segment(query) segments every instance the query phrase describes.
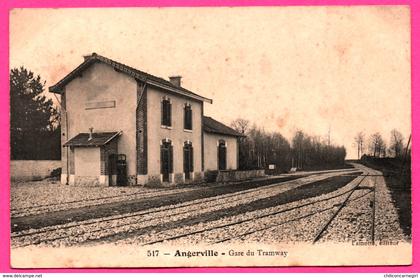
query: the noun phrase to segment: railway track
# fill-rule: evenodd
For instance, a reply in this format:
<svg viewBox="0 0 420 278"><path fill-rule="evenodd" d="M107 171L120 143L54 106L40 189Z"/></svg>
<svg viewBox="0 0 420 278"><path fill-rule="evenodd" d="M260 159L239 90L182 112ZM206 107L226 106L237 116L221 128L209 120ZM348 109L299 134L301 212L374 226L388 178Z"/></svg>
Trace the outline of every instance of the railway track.
<svg viewBox="0 0 420 278"><path fill-rule="evenodd" d="M202 189L203 188L198 187L196 188L165 189L151 190L147 192L134 193L115 196L111 196L64 202L57 204L49 204L34 206L30 206L11 210L11 214L12 218L24 217L38 214L47 213L52 210L57 211L69 209L68 205L76 205L69 208L78 207L84 207L104 204L104 202L99 202L105 200L111 201L109 203L121 201L134 200L139 197L144 198L148 198L161 197L167 195L189 192ZM303 175L283 176L275 178L269 179L264 178L247 181L244 182L246 183L264 182L268 185L271 185L296 179L308 177L315 174L307 174ZM212 189L218 189L227 186L226 184L208 187ZM234 186L243 182L234 182L228 184ZM29 212L29 214L27 210L33 210Z"/></svg>
<svg viewBox="0 0 420 278"><path fill-rule="evenodd" d="M81 200L77 200L65 202L61 202L60 204L46 204L33 206L29 206L23 207L16 209L11 209L11 213L12 217L20 217L16 215L22 214L22 211L33 210L33 213L37 213L48 212L48 209L53 208L59 206L74 204L82 204L86 205L86 203L92 202L96 202L106 200L123 199L129 196L131 197L134 196L149 197L147 196L166 191L170 191L167 189L159 189L148 192L135 193L127 194L123 194L115 196L110 196L95 198L90 198Z"/></svg>
<svg viewBox="0 0 420 278"><path fill-rule="evenodd" d="M339 202L326 208L297 217L278 223L273 224L266 227L254 230L244 233L216 241L215 243L220 243L229 241L235 239L239 239L252 234L268 230L287 224L305 219L334 209L338 206L339 206ZM350 202L356 201L356 200L364 198L367 194L366 194L349 201Z"/></svg>
<svg viewBox="0 0 420 278"><path fill-rule="evenodd" d="M133 217L146 216L169 211L176 209L191 207L198 204L209 209L220 206L220 202L226 200L252 193L252 195L244 198L239 198L239 200L245 203L250 199L254 199L257 193L266 191L271 188L279 186L290 181L284 181L286 182L279 183L257 188L254 188L230 194L220 197L211 197L205 200L197 200L184 204L162 208L153 209L149 211L122 216L113 217L106 219L92 220L59 227L51 227L38 231L23 232L12 234L12 241L24 237L36 236L38 237L50 233L59 232L60 236L47 237L42 239L42 243L48 243L68 238L70 236L75 236L80 237L86 234L93 234L97 232L103 232L103 228L91 229L85 232L79 228L100 223L104 225L113 221L132 218L132 221L119 225L110 226L109 229L128 227L133 224L139 225L143 223L146 224L150 222L161 218L161 216L151 217L140 220ZM173 217L191 214L191 210L183 211L169 215L169 217ZM68 230L76 227L79 229L73 234L66 234L65 230ZM22 247L34 244L32 243L28 243L26 244L15 244L14 247ZM215 200L219 202L216 204L210 204ZM327 177L322 178L326 179Z"/></svg>
<svg viewBox="0 0 420 278"><path fill-rule="evenodd" d="M243 195L254 192L264 191L270 188L279 186L287 182L294 181L292 180L288 180L283 182L270 184L262 187L257 187L245 190L227 194L222 196L216 196L205 198L205 200L201 199L197 199L193 201L182 203L179 205L168 206L168 208L162 208L152 209L145 212L144 211L137 213L131 214L127 216L119 216L109 217L105 219L86 221L81 222L71 225L66 225L66 228L80 226L80 224L88 224L114 220L123 219L129 217L145 215L158 212L166 211L177 208L181 208L186 207L197 204L208 203L215 200L221 200L228 199L232 197ZM28 235L31 233L20 232L17 234L15 234L11 237L16 237ZM43 231L49 231L56 230L56 228L52 227L51 228L43 229ZM32 232L33 234L38 232ZM216 187L221 187L220 185Z"/></svg>
<svg viewBox="0 0 420 278"><path fill-rule="evenodd" d="M163 238L158 240L148 242L141 245L143 246L152 245L158 243L166 242L178 239L189 236L225 228L231 227L249 222L259 221L264 218L275 216L298 209L308 206L314 205L318 203L340 197L346 193L349 191L339 194L339 196L330 197L325 199L301 205L291 208L262 215L248 219L222 225L216 226L187 233L170 237ZM239 239L245 236L255 233L267 230L289 223L301 220L333 209L340 205L337 203L326 208L309 213L302 216L289 219L285 221L267 226L263 228L257 229L243 233L232 236L227 237L213 242L214 243L221 243L229 241L235 239ZM356 198L359 199L366 196Z"/></svg>
<svg viewBox="0 0 420 278"><path fill-rule="evenodd" d="M150 190L146 192L132 193L110 196L94 198L90 198L81 200L76 200L65 202L61 202L58 204L44 204L32 206L28 206L17 208L11 208L11 216L14 217L30 216L31 215L49 212L52 208L55 211L68 209L68 207L62 207L64 206L73 205L77 205L73 207L97 205L97 202L110 200L112 202L122 200L126 200L127 197L130 197L129 200L135 199L138 197L146 198L151 197L160 196L177 193L188 192L201 189L199 188L190 188L186 188L170 189L156 189ZM290 176L281 176L277 178L273 178L273 183L276 183L276 180L290 178L290 180L314 175L317 174L312 172L308 172L302 175ZM321 174L333 173L338 172L351 172L357 170L353 168L346 169L325 171L318 172ZM213 186L210 188L218 188L226 186L226 184L221 185ZM243 182L232 182L228 184L235 185ZM256 179L250 182L257 182L265 179ZM120 190L124 190L123 186ZM28 214L28 210L32 211ZM161 193L168 193L162 195Z"/></svg>
<svg viewBox="0 0 420 278"><path fill-rule="evenodd" d="M323 236L327 233L333 221L339 217L341 211L347 206L349 202L348 201L352 195L353 195L356 190L361 188L360 183L359 183L349 194L345 201L344 202L340 204L340 206L335 212L321 228L317 234L313 241L314 244L320 241ZM372 188L370 188L371 191L369 192L372 198L371 201L371 216L371 230L370 228L371 236L371 243L374 244L375 242L375 214L376 192L376 185L377 181L376 180L379 175L366 175L373 178L373 182L374 184Z"/></svg>
<svg viewBox="0 0 420 278"><path fill-rule="evenodd" d="M361 175L362 177L360 181L354 187L339 194L326 198L310 202L273 212L260 215L247 219L202 229L178 235L166 237L156 240L146 242L142 244L143 246L159 243L171 241L195 235L227 228L248 223L253 223L257 221L261 221L262 219L280 215L289 212L295 211L306 207L313 206L320 203L336 199L345 196L345 201L346 203L352 194L366 177L366 175ZM258 229L253 229L247 232L228 237L214 241L213 243L220 243L241 238L248 235L266 230L296 221L300 220L331 210L340 206L343 202L337 202L326 208L297 217L289 219ZM365 197L367 194L355 199L356 200Z"/></svg>

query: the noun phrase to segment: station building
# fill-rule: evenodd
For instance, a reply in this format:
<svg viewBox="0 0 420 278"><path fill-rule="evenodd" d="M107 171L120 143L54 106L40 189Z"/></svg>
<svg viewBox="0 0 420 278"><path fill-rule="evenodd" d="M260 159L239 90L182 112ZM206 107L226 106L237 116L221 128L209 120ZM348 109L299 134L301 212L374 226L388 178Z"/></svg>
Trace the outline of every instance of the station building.
<svg viewBox="0 0 420 278"><path fill-rule="evenodd" d="M170 184L199 181L203 178L205 171L220 170L235 170L238 166L238 140L242 135L224 124L204 115L204 102L212 104L212 100L181 87L181 76L171 77L167 80L149 74L94 53L85 57L82 63L58 82L49 88L50 92L61 95L61 116L62 168L61 183L73 185L142 185L150 183L165 183Z"/></svg>

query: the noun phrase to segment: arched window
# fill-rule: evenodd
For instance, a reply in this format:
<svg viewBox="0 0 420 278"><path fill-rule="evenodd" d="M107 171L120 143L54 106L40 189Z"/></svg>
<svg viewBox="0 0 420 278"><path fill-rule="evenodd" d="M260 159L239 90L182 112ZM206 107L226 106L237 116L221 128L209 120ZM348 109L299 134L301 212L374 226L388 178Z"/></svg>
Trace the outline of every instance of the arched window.
<svg viewBox="0 0 420 278"><path fill-rule="evenodd" d="M167 182L169 182L170 174L171 173L173 173L173 148L171 140L167 139L163 139L161 143L161 149L160 153L161 163L161 167L162 181Z"/></svg>
<svg viewBox="0 0 420 278"><path fill-rule="evenodd" d="M184 169L185 179L190 179L191 177L191 172L193 172L194 171L193 166L194 162L193 157L193 149L192 144L190 141L186 141L185 143L184 141L183 154L183 161Z"/></svg>
<svg viewBox="0 0 420 278"><path fill-rule="evenodd" d="M218 170L226 170L226 143L224 140L220 139L218 142Z"/></svg>

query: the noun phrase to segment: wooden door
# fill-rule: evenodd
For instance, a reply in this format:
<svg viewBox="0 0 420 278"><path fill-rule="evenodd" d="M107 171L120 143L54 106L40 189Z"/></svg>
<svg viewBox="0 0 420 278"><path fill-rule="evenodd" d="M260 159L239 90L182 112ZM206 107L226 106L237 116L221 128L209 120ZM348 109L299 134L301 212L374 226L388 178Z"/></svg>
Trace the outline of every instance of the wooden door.
<svg viewBox="0 0 420 278"><path fill-rule="evenodd" d="M113 175L117 175L116 174L117 155L115 154L110 154L108 160L108 171L109 181L109 185L116 185L113 181ZM116 181L115 182L116 184Z"/></svg>
<svg viewBox="0 0 420 278"><path fill-rule="evenodd" d="M170 180L170 173L172 173L172 147L170 143L166 142L162 144L161 149L161 167L162 181L165 182L169 182Z"/></svg>
<svg viewBox="0 0 420 278"><path fill-rule="evenodd" d="M191 144L184 144L183 153L183 161L185 178L186 180L191 179L190 173L193 172L193 149Z"/></svg>
<svg viewBox="0 0 420 278"><path fill-rule="evenodd" d="M220 141L222 142L219 142L218 151L218 170L226 170L226 145L224 141Z"/></svg>

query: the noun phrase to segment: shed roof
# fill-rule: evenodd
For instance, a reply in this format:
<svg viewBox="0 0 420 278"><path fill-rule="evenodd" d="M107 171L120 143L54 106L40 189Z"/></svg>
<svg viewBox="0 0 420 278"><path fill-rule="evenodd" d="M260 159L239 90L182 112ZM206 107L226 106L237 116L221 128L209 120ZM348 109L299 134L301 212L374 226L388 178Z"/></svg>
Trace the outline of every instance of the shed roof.
<svg viewBox="0 0 420 278"><path fill-rule="evenodd" d="M138 80L161 88L167 90L195 99L212 103L212 100L208 98L199 95L182 87L174 85L169 81L159 77L152 75L129 66L118 62L97 54L93 52L91 55L85 56L85 61L59 81L54 85L49 87L49 91L55 93L61 94L64 88L70 81L79 76L83 71L96 62L104 63L113 67L114 69L126 74Z"/></svg>
<svg viewBox="0 0 420 278"><path fill-rule="evenodd" d="M122 133L120 132L103 132L99 133L92 133L92 138L93 139L89 140L89 133L80 133L65 143L64 146L81 147L99 147L104 145L108 143L117 138Z"/></svg>
<svg viewBox="0 0 420 278"><path fill-rule="evenodd" d="M205 132L219 134L231 136L240 137L246 137L244 134L240 133L218 121L217 121L210 117L204 116L203 117L203 129Z"/></svg>

